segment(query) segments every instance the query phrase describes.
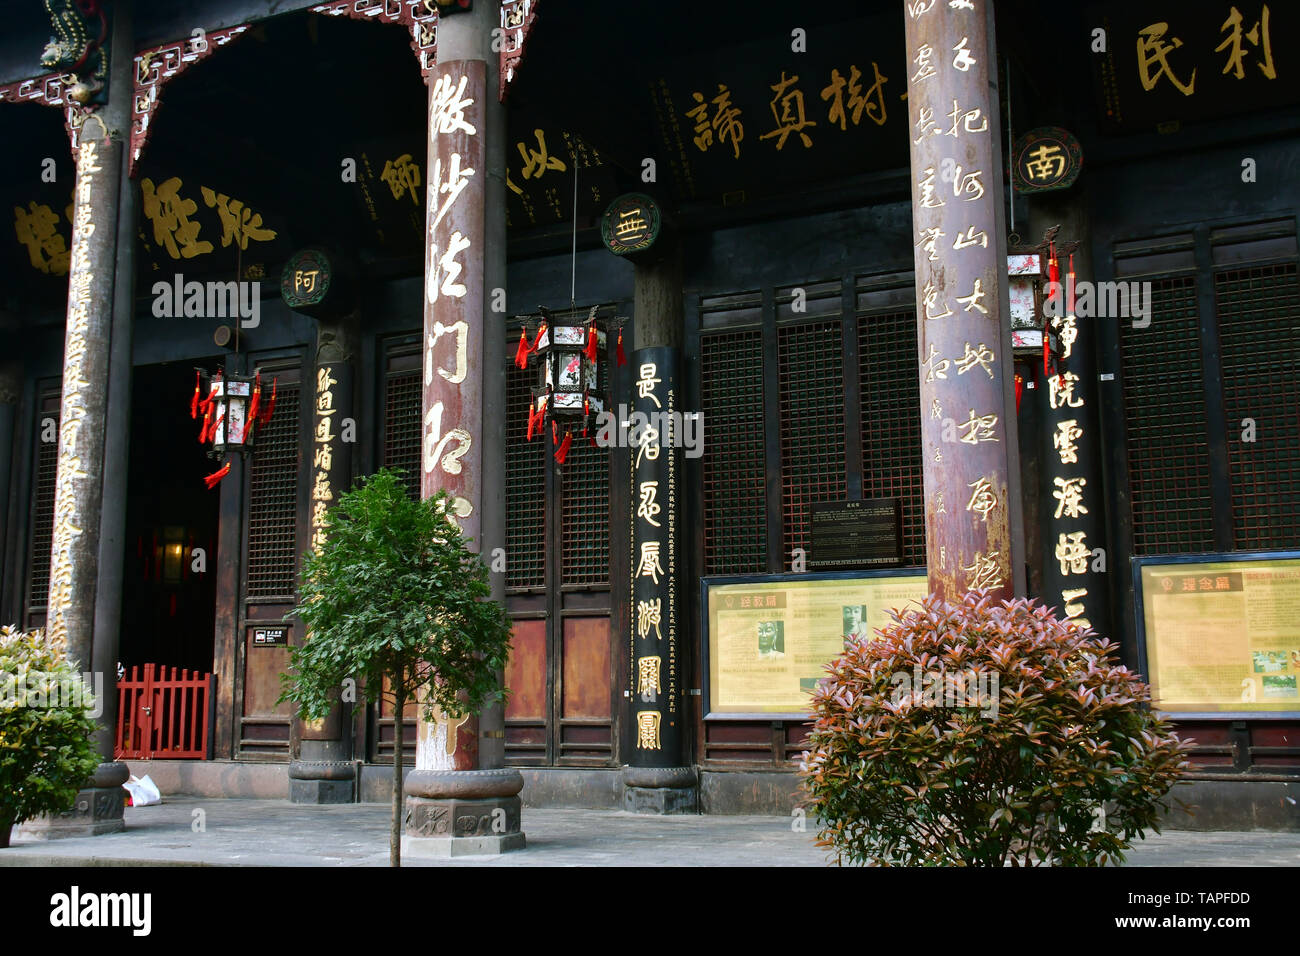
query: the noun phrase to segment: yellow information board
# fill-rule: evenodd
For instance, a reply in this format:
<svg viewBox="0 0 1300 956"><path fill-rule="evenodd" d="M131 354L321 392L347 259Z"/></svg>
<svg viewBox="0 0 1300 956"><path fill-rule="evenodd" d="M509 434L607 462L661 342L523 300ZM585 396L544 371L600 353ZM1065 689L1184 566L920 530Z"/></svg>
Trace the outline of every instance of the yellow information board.
<svg viewBox="0 0 1300 956"><path fill-rule="evenodd" d="M1139 565L1139 579L1148 675L1156 708L1173 713L1256 712L1260 713L1300 711L1297 679L1300 674L1300 559L1267 559Z"/></svg>
<svg viewBox="0 0 1300 956"><path fill-rule="evenodd" d="M875 637L875 630L890 624L888 609L906 609L924 598L928 590L923 568L914 573L804 574L741 581L704 582L707 647L707 686L706 717L746 715L803 718L809 713L808 700L818 681L826 676L824 667L842 652L847 636Z"/></svg>

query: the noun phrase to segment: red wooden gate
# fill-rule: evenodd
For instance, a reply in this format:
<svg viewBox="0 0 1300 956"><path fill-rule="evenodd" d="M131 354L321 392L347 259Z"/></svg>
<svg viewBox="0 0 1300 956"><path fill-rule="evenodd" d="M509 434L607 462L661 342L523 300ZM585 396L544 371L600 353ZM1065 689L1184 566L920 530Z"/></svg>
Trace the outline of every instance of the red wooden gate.
<svg viewBox="0 0 1300 956"><path fill-rule="evenodd" d="M128 677L117 682L119 697L115 759L191 758L206 759L209 754L210 705L213 700L214 675L147 663L141 676L139 665L133 666Z"/></svg>

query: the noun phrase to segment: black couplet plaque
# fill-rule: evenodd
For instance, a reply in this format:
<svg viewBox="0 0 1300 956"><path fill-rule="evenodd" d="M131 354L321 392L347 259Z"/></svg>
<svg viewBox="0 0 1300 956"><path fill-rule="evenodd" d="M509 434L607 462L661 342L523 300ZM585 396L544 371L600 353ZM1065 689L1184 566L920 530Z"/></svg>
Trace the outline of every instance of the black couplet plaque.
<svg viewBox="0 0 1300 956"><path fill-rule="evenodd" d="M809 570L833 570L901 566L901 534L898 498L814 503L811 507L811 534L808 562Z"/></svg>

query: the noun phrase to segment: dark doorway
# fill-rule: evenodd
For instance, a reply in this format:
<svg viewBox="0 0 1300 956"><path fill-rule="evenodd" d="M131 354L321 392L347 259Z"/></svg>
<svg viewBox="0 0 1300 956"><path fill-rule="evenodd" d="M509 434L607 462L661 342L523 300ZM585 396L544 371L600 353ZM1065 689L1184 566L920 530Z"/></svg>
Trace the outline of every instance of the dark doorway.
<svg viewBox="0 0 1300 956"><path fill-rule="evenodd" d="M203 672L213 671L216 594L216 557L220 487L208 491L202 478L217 469L198 440L199 425L190 419L190 401L196 381L192 362L137 367L134 374L128 488L126 561L122 615L121 662L127 668L148 663Z"/></svg>

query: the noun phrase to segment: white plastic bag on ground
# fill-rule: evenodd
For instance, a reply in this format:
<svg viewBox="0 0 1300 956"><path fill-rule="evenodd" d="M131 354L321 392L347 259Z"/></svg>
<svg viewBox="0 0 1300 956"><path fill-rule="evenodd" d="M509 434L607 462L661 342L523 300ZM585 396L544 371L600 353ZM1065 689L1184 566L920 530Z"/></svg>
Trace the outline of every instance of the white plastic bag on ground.
<svg viewBox="0 0 1300 956"><path fill-rule="evenodd" d="M134 775L130 776L129 780L122 785L130 794L133 806L144 806L162 803L161 793L151 778L146 774L143 778L139 778Z"/></svg>

